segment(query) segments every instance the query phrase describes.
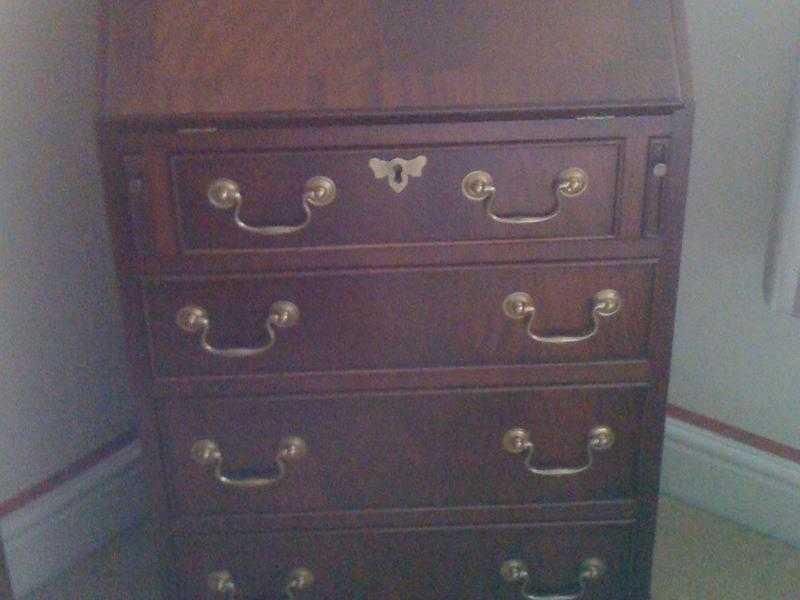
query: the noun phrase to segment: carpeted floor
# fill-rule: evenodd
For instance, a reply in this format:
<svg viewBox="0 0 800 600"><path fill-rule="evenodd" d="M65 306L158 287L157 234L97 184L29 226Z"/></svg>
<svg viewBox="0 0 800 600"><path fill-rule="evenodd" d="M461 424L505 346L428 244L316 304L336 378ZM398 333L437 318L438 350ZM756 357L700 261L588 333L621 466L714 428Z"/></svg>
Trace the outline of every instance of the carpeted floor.
<svg viewBox="0 0 800 600"><path fill-rule="evenodd" d="M800 551L778 541L767 538L728 521L669 499L662 499L655 565L653 600L800 600ZM166 600L159 591L149 529L144 527L125 534L69 572L24 600Z"/></svg>

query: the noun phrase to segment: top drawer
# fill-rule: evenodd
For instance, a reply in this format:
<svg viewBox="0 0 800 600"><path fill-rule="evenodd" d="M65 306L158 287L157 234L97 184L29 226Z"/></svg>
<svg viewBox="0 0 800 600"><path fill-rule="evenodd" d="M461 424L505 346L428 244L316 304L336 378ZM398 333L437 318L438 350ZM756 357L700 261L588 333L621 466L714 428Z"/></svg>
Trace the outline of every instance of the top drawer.
<svg viewBox="0 0 800 600"><path fill-rule="evenodd" d="M182 257L197 260L244 254L258 255L304 251L304 268L320 253L344 253L390 246L400 253L426 247L448 252L445 246L545 240L577 241L640 238L651 141L665 137L665 117L587 121L573 120L515 123L317 128L143 135L139 141L149 193L130 199L136 240L141 255L160 257Z"/></svg>
<svg viewBox="0 0 800 600"><path fill-rule="evenodd" d="M182 154L171 157L172 197L179 216L179 233L185 251L236 250L259 248L389 244L515 238L607 237L612 236L622 143L618 140L574 140L557 142L541 141L496 145L385 147L362 150L340 149Z"/></svg>

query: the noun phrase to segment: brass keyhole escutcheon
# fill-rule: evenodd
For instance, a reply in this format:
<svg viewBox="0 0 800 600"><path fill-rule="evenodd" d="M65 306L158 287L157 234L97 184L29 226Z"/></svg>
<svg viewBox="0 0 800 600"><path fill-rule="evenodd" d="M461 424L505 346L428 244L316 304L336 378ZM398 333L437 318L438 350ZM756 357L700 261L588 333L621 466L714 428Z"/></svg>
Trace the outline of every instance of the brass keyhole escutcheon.
<svg viewBox="0 0 800 600"><path fill-rule="evenodd" d="M376 179L380 179L385 178L393 191L398 194L404 190L408 184L410 178L418 178L422 176L423 170L427 163L427 157L418 155L415 159L408 160L398 157L388 161L377 158L370 159L368 164Z"/></svg>
<svg viewBox="0 0 800 600"><path fill-rule="evenodd" d="M394 179L395 183L400 184L402 184L403 176L403 169L402 165L398 165L400 164L394 166Z"/></svg>

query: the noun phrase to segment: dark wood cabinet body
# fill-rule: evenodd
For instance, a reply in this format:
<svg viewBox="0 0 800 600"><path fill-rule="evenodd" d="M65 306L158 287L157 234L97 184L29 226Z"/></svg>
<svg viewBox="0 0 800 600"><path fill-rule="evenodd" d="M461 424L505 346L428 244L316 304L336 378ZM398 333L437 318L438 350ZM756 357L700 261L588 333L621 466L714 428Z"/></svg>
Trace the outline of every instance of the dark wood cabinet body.
<svg viewBox="0 0 800 600"><path fill-rule="evenodd" d="M209 590L209 574L227 572L242 598L278 597L292 568L311 568L316 582L296 598L520 598L521 586L502 579L499 566L512 557L528 564L528 593L579 593L581 560L601 557L607 571L584 590L583 598L649 599L649 582L692 116L682 11L679 1L484 2L250 2L190 3L186 0L106 1L100 141L135 391L140 399L141 432L159 528L158 542L170 598L225 598ZM214 468L193 458L195 442L211 439L221 452L220 473L231 477L276 476L276 453L286 436L302 437L308 454L286 465L284 479L264 489L235 489L216 482ZM276 300L296 303L300 318L289 328L272 327L274 346L250 358L215 355L201 346L202 333L183 331L175 318L184 306L202 307L208 315L206 343L217 349L256 348L270 341L266 320ZM220 178L237 182L241 193L240 221L254 227L307 225L291 233L264 236L236 225L233 209L213 206L208 188ZM402 183L375 175L369 162L422 157L425 166ZM337 185L334 202L304 210L305 184L315 176L327 176ZM473 170L490 173L495 202L468 200L462 182ZM504 300L515 291L528 293L535 309L516 320L504 312ZM581 168L589 185L573 198L559 191L565 169ZM621 302L612 316L596 316L595 293L615 289ZM505 433L525 428L532 444L516 455L504 443ZM608 450L590 449L590 433L603 425L615 434ZM533 469L588 469L558 476L529 472ZM583 341L554 344L552 337L591 335ZM502 222L518 215L544 217L533 223Z"/></svg>
<svg viewBox="0 0 800 600"><path fill-rule="evenodd" d="M160 279L144 286L154 378L237 377L282 374L308 377L310 373L373 372L385 369L472 369L533 364L557 364L646 359L655 265L648 261L603 264L567 263L533 265L407 268L387 270L305 272L282 276L242 277L222 279ZM209 342L218 347L259 346L268 337L263 325L272 304L286 299L296 303L301 313L299 322L290 329L278 331L272 351L253 357L231 359L210 355L201 348L196 335L187 334L176 325L176 314L185 305L199 305L208 312L211 323ZM503 299L519 290L530 293L537 307L533 328L543 334L581 332L591 327L592 295L608 287L619 291L622 303L619 313L601 323L590 344L538 345L527 337L525 323L509 319L503 312Z"/></svg>
<svg viewBox="0 0 800 600"><path fill-rule="evenodd" d="M532 573L531 590L540 594L574 593L578 588L577 575L581 561L602 555L607 571L602 580L586 589L592 600L616 600L626 594L626 582L630 577L630 555L632 548L632 528L629 523L614 524L462 527L419 529L383 529L266 534L260 535L193 537L179 539L181 571L186 574L183 584L189 598L213 598L205 588L205 574L227 565L246 599L280 597L288 571L303 565L316 574L314 584L306 595L316 594L317 598L371 598L436 600L442 598L494 598L510 600L518 596L501 578L499 567L504 561L522 556L533 558L526 563Z"/></svg>
<svg viewBox="0 0 800 600"><path fill-rule="evenodd" d="M351 394L344 396L265 398L214 398L165 401L160 411L165 457L175 513L189 515L319 513L342 511L427 509L627 500L638 497L634 466L638 457L641 414L647 401L647 386L630 385L561 387L481 391ZM308 457L292 467L283 486L231 495L209 478L207 470L192 461L189 450L198 439L213 439L225 455L226 470L274 471L274 457L279 439L291 435L301 436L308 443ZM524 468L524 456L510 454L501 446L504 432L519 425L528 429L535 444L535 465L544 468L587 464L587 439L594 426L609 426L616 433L613 447L595 455L593 468L569 479L533 475Z"/></svg>

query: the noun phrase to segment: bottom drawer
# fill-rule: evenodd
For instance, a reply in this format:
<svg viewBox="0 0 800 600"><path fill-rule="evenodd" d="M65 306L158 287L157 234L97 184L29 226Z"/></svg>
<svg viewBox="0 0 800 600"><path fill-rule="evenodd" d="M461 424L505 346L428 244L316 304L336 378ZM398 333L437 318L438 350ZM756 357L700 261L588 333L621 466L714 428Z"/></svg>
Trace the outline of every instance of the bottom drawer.
<svg viewBox="0 0 800 600"><path fill-rule="evenodd" d="M504 599L544 598L610 600L626 597L633 526L628 524L576 525L553 524L469 528L399 529L288 533L264 535L204 536L178 538L177 553L185 599L220 599L259 600L283 598L341 600Z"/></svg>

